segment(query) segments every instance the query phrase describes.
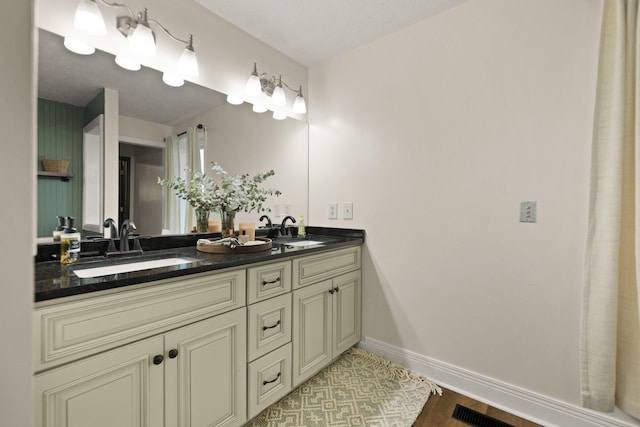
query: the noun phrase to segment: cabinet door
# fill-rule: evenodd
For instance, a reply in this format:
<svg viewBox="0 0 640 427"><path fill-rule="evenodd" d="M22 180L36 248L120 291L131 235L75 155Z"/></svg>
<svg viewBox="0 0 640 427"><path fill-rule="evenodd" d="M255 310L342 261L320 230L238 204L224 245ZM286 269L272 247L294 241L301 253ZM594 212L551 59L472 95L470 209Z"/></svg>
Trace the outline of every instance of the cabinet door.
<svg viewBox="0 0 640 427"><path fill-rule="evenodd" d="M293 291L293 327L294 331L293 370L294 387L314 374L331 361L332 357L332 348L331 341L332 294L328 292L332 287L332 280L328 280Z"/></svg>
<svg viewBox="0 0 640 427"><path fill-rule="evenodd" d="M348 273L333 279L333 287L334 291L333 298L333 357L336 357L360 341L361 333L361 277L360 270L354 272Z"/></svg>
<svg viewBox="0 0 640 427"><path fill-rule="evenodd" d="M241 426L246 420L246 309L243 308L195 323L165 334L165 391L166 395L165 412L165 427L194 427Z"/></svg>
<svg viewBox="0 0 640 427"><path fill-rule="evenodd" d="M155 355L163 355L163 337L153 337L64 366L35 376L35 389L36 427L155 427L163 425L163 407L164 403L163 382L163 364L154 365L153 360Z"/></svg>

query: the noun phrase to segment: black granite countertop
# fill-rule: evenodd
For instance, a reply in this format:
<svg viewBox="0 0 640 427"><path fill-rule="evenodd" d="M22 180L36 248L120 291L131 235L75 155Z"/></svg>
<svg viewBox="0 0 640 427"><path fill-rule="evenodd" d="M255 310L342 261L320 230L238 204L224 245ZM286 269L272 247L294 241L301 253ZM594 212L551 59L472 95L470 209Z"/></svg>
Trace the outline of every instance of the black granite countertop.
<svg viewBox="0 0 640 427"><path fill-rule="evenodd" d="M144 254L112 260L97 256L101 249L100 243L88 244L83 243L83 250L80 262L69 265L62 265L57 260L47 261L56 250L56 245L41 246L35 264L35 302L45 301L65 297L193 274L281 259L363 244L365 235L364 230L312 227L307 227L307 236L303 238L277 238L273 240L272 249L260 252L241 254L213 254L196 251L196 240L209 235L190 235L175 237L150 237L143 241ZM170 266L89 278L78 278L72 269L97 267L114 263L136 262L160 259L175 257L187 258L192 262ZM291 246L286 243L299 242L303 240L310 240L322 242L322 244Z"/></svg>

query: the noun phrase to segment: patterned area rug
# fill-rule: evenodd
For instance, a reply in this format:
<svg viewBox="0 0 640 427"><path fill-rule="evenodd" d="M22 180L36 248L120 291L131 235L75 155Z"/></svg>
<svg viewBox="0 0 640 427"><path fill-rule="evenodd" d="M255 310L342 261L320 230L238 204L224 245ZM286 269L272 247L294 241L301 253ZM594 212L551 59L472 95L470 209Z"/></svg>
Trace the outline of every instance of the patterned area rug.
<svg viewBox="0 0 640 427"><path fill-rule="evenodd" d="M409 427L415 422L431 393L442 394L441 388L427 379L387 360L357 348L352 348L329 366L300 386L275 404L266 409L249 423L247 427L389 427Z"/></svg>

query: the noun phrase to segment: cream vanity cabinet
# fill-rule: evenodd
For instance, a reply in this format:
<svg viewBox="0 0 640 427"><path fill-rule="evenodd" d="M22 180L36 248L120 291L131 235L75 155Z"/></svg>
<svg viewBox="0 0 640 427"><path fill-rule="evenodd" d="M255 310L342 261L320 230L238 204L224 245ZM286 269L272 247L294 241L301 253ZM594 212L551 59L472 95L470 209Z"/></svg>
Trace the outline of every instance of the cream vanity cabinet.
<svg viewBox="0 0 640 427"><path fill-rule="evenodd" d="M289 260L247 268L248 336L247 352L248 356L248 389L247 410L249 419L253 418L270 405L276 402L292 390L292 373L291 369L292 351L291 339L292 335L291 277L292 261Z"/></svg>
<svg viewBox="0 0 640 427"><path fill-rule="evenodd" d="M243 270L195 275L185 278L161 281L149 286L93 297L41 306L34 310L35 389L36 427L131 427L242 426L246 420L246 276Z"/></svg>
<svg viewBox="0 0 640 427"><path fill-rule="evenodd" d="M360 340L361 332L361 247L352 247L344 249L293 259L293 377L294 387L310 377Z"/></svg>

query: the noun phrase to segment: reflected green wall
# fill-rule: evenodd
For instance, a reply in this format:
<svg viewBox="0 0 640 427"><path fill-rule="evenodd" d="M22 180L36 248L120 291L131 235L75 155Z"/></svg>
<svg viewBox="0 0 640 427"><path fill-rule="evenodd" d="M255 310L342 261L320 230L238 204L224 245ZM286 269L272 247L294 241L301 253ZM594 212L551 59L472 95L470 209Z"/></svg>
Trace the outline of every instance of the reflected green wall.
<svg viewBox="0 0 640 427"><path fill-rule="evenodd" d="M70 159L68 171L74 174L74 178L65 183L58 178L44 177L38 177L38 218L37 237L50 237L56 225L56 215L76 217L76 225L81 224L82 206L82 141L85 118L85 108L38 98L38 168L43 171L42 158L55 159Z"/></svg>

